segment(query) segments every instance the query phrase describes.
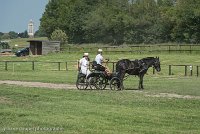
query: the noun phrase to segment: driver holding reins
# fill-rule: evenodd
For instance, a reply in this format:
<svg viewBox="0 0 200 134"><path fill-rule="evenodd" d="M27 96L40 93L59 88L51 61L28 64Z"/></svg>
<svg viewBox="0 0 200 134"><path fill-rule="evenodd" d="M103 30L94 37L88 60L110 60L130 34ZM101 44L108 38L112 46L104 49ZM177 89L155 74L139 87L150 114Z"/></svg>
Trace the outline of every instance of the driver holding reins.
<svg viewBox="0 0 200 134"><path fill-rule="evenodd" d="M95 61L98 63L96 64L102 65L103 62L102 49L98 49L98 53L95 58Z"/></svg>
<svg viewBox="0 0 200 134"><path fill-rule="evenodd" d="M106 59L106 61L104 61L104 59L102 55L103 50L102 49L98 49L98 53L95 58L95 60L100 71L106 71L107 75L110 75L111 73L111 72L107 66L103 66L103 62L108 62L110 60Z"/></svg>

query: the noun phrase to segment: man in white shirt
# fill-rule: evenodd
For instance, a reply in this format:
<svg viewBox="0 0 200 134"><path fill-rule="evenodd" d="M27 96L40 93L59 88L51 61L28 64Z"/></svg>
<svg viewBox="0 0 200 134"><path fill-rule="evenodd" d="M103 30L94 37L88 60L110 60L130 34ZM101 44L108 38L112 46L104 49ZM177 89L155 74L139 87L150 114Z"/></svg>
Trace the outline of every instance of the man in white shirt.
<svg viewBox="0 0 200 134"><path fill-rule="evenodd" d="M98 53L95 58L95 61L98 63L96 64L102 65L103 59L102 53L102 49L98 49Z"/></svg>
<svg viewBox="0 0 200 134"><path fill-rule="evenodd" d="M102 65L102 64L104 61L104 59L102 55L102 49L98 49L98 53L95 58L96 64L97 62L97 67L99 71L105 71L109 77L111 75L111 71L109 69L106 65ZM105 62L108 62L109 61L107 58Z"/></svg>
<svg viewBox="0 0 200 134"><path fill-rule="evenodd" d="M89 54L88 53L84 53L82 60L81 58L79 62L80 72L86 75L87 76L91 73L89 69L89 56L88 58Z"/></svg>

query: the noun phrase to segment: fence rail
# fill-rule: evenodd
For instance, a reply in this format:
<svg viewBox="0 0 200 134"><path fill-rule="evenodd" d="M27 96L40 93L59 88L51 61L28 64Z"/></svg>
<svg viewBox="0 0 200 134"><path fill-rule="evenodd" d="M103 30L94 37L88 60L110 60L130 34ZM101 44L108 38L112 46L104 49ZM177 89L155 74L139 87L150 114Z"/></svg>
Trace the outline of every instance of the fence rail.
<svg viewBox="0 0 200 134"><path fill-rule="evenodd" d="M193 76L193 74L195 66L193 65L169 65L169 75L172 75L172 67L184 67L184 75L187 76L188 76L188 67L189 69L190 76ZM196 65L196 75L198 78L199 74L199 68L200 66Z"/></svg>
<svg viewBox="0 0 200 134"><path fill-rule="evenodd" d="M35 70L37 65L35 64L54 64L53 67L54 65L54 70L62 71L61 70L61 64L63 64L66 66L64 67L67 72L68 68L68 63L73 62L75 61L58 62L48 62L34 61L0 61L1 64L2 62L2 66L4 63L4 69L7 71L9 67L9 65L9 63L13 63L12 65L10 65L11 66L14 66L14 62L15 63L27 63L30 65L26 65L32 70Z"/></svg>
<svg viewBox="0 0 200 134"><path fill-rule="evenodd" d="M52 62L34 61L0 61L0 70L7 70L5 71L12 70L16 70L16 65L18 68L22 68L19 70L52 70L61 71L76 70L78 69L79 61L74 61L56 62ZM162 65L161 69L163 66L165 69L165 73L167 73L167 66L168 66L168 75L173 75L173 68L174 70L178 68L178 72L180 72L181 71L181 67L184 71L184 76L191 76L195 75L195 68L196 70L196 75L198 78L199 74L199 68L200 66L196 65L166 65ZM115 68L116 62L108 62L109 69L110 67L113 73L115 70ZM155 74L155 70L153 67L152 73ZM23 64L21 66L21 63L25 63ZM91 66L90 67L91 69Z"/></svg>
<svg viewBox="0 0 200 134"><path fill-rule="evenodd" d="M64 48L61 49L64 50L67 52L71 53L75 52L79 52L88 51L93 52L97 51L98 48L102 48L106 53L115 52L127 52L132 53L139 52L137 53L150 52L169 52L167 53L176 52L190 52L188 53L196 52L200 52L200 45L192 44L194 45L137 45L115 46L103 46L99 47L91 46L93 47L83 46L76 46Z"/></svg>

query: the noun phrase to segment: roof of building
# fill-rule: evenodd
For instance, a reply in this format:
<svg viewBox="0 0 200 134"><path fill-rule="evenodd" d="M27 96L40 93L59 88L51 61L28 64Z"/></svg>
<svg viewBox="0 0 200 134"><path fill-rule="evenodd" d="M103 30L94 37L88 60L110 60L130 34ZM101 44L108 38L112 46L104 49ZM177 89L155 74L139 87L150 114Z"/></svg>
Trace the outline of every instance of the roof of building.
<svg viewBox="0 0 200 134"><path fill-rule="evenodd" d="M26 42L51 42L60 43L60 41L55 41L43 40L29 40Z"/></svg>

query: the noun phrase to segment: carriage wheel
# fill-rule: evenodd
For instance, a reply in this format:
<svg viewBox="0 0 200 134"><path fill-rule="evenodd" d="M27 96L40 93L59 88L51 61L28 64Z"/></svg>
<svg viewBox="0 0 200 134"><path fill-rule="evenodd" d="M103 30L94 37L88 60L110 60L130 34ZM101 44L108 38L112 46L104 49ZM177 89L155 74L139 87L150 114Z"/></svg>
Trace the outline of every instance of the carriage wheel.
<svg viewBox="0 0 200 134"><path fill-rule="evenodd" d="M77 89L82 90L87 89L88 85L87 78L86 80L85 76L82 76L78 77L78 78L76 82L76 85Z"/></svg>
<svg viewBox="0 0 200 134"><path fill-rule="evenodd" d="M97 89L101 89L102 90L106 88L107 81L104 75L99 75L97 78L97 82L96 80L97 84L96 82Z"/></svg>
<svg viewBox="0 0 200 134"><path fill-rule="evenodd" d="M113 90L121 90L121 82L119 78L115 77L111 79L110 84L110 89Z"/></svg>
<svg viewBox="0 0 200 134"><path fill-rule="evenodd" d="M97 84L96 86L97 81L97 77L90 77L89 79L89 83L90 89L97 89Z"/></svg>

